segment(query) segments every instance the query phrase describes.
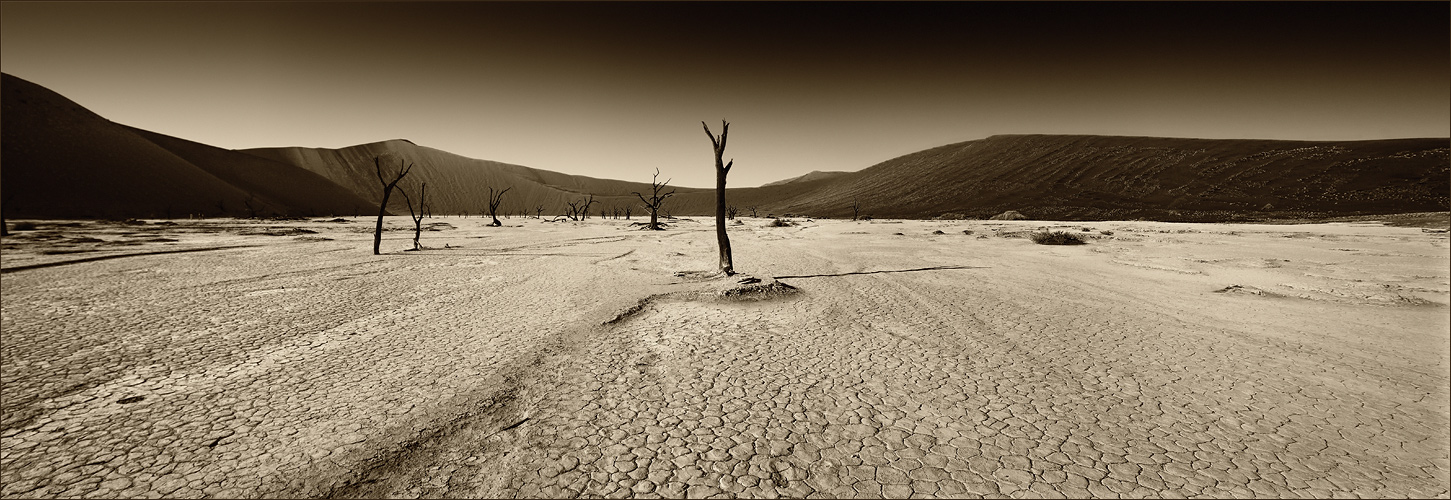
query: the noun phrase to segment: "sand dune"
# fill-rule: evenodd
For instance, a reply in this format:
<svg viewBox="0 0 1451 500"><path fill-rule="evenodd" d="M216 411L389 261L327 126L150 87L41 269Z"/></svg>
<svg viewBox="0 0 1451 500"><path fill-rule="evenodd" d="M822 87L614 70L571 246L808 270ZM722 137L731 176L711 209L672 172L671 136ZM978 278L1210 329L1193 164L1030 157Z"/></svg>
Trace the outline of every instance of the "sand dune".
<svg viewBox="0 0 1451 500"><path fill-rule="evenodd" d="M701 275L716 259L711 225L684 221L667 231L646 233L620 222L555 223L515 219L496 229L476 219L434 218L416 253L404 217L389 217L383 256L370 255L370 219L332 221L201 220L174 225L47 221L5 240L0 269L51 263L4 274L0 495L9 498L184 496L271 497L859 496L1344 496L1445 497L1451 414L1448 237L1442 228L1388 227L1373 222L1291 225L996 221L823 221L778 228L752 218L731 230L738 270L759 277L780 276L800 292L765 301L724 300L718 292L733 282ZM1072 230L1090 243L1063 247L1034 245L1023 236L1038 229Z"/></svg>
<svg viewBox="0 0 1451 500"><path fill-rule="evenodd" d="M6 217L74 217L97 218L157 217L185 218L189 215L317 215L351 213L359 204L366 208L366 202L317 175L292 166L114 123L39 85L5 74L3 78L3 156L3 193Z"/></svg>
<svg viewBox="0 0 1451 500"><path fill-rule="evenodd" d="M1036 219L1077 220L1128 219L1222 221L1439 211L1451 208L1448 138L1337 142L1179 139L1140 137L1021 135L992 137L915 152L856 172L816 172L759 187L729 189L728 202L744 210L757 206L759 215L792 213L823 217L850 217L853 199L861 204L864 216L912 218L959 217L982 218L1013 209ZM464 157L399 139L336 149L289 147L231 151L114 124L39 86L5 74L4 193L10 217L180 217L190 213L240 215L308 215L372 213L381 194L372 159L381 156L418 164L403 186L415 193L422 182L430 184L430 205L437 214L479 213L485 209L488 187L511 188L500 209L515 214L541 207L546 215L565 214L567 203L593 194L598 202L590 212L628 207L639 213L639 201L631 192L648 190L647 179L617 180L590 178ZM676 187L664 210L675 215L712 215L715 203L712 189ZM392 213L408 213L401 196L389 206Z"/></svg>
<svg viewBox="0 0 1451 500"><path fill-rule="evenodd" d="M830 184L789 198L788 210L822 216L851 216L850 200L859 198L870 214L891 217L930 218L951 212L982 219L1007 210L1018 210L1038 220L1125 219L1227 221L1236 219L1437 211L1451 208L1451 148L1446 138L1335 142L1183 139L1140 137L1046 135L1005 135L939 147L906 155L839 178Z"/></svg>
<svg viewBox="0 0 1451 500"><path fill-rule="evenodd" d="M399 158L416 166L402 184L416 196L419 186L426 182L429 187L429 204L436 214L481 213L487 209L488 187L513 189L503 198L500 211L515 214L526 211L533 216L536 206L545 205L544 215L559 215L565 212L566 203L593 194L598 202L591 210L597 216L599 208L633 206L635 214L640 212L639 201L631 192L649 192L650 185L645 184L571 175L490 161L473 159L418 145L406 140L391 140L339 149L307 148L298 147L250 149L242 151L256 156L294 165L319 174L369 200L376 206L382 195L374 161L375 156L386 158L385 173L397 171ZM393 212L408 213L403 200L396 197L389 201ZM683 193L693 190L686 188L674 188Z"/></svg>

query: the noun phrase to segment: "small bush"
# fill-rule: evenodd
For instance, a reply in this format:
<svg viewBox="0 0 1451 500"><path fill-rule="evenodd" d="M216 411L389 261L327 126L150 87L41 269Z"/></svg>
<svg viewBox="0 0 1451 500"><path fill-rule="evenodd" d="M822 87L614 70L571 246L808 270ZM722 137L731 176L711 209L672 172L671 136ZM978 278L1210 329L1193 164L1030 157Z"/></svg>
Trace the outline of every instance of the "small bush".
<svg viewBox="0 0 1451 500"><path fill-rule="evenodd" d="M1114 232L1110 230L1102 230L1104 231L1100 231L1100 234L1108 236L1110 236L1114 234Z"/></svg>
<svg viewBox="0 0 1451 500"><path fill-rule="evenodd" d="M972 235L974 231L970 230L962 230L963 234L968 235Z"/></svg>
<svg viewBox="0 0 1451 500"><path fill-rule="evenodd" d="M1082 230L1084 232L1092 232L1092 228L1090 227L1083 227Z"/></svg>
<svg viewBox="0 0 1451 500"><path fill-rule="evenodd" d="M934 235L942 235L946 234L942 231L940 230L936 230L931 233Z"/></svg>
<svg viewBox="0 0 1451 500"><path fill-rule="evenodd" d="M775 218L771 222L767 224L767 227L788 227L792 225L791 223L783 220L779 218Z"/></svg>
<svg viewBox="0 0 1451 500"><path fill-rule="evenodd" d="M1030 239L1035 243L1045 245L1076 245L1083 244L1086 242L1079 236L1072 233L1061 231L1056 231L1050 232L1046 231L1036 232L1029 235Z"/></svg>

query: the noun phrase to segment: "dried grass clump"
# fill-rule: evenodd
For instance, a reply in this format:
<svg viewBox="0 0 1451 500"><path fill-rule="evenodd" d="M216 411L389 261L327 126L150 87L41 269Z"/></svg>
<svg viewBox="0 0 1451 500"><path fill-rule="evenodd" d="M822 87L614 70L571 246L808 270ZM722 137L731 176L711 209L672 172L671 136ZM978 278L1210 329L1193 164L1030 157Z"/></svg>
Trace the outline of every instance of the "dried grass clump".
<svg viewBox="0 0 1451 500"><path fill-rule="evenodd" d="M769 227L788 227L792 226L792 223L779 218L776 218L766 225Z"/></svg>
<svg viewBox="0 0 1451 500"><path fill-rule="evenodd" d="M1085 242L1079 235L1063 231L1054 231L1050 232L1046 231L1036 232L1029 235L1030 239L1035 243L1043 245L1076 245L1085 244Z"/></svg>

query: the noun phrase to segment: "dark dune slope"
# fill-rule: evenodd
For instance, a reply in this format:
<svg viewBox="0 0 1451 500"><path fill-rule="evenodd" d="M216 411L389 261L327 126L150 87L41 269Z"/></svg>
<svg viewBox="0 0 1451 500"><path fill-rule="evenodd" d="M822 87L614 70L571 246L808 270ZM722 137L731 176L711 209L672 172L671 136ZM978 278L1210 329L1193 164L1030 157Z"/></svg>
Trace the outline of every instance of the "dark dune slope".
<svg viewBox="0 0 1451 500"><path fill-rule="evenodd" d="M242 209L247 194L125 127L109 121L54 92L6 73L0 83L3 100L0 109L4 121L0 133L0 181L7 217L105 217L183 216L189 213L218 214L220 205Z"/></svg>
<svg viewBox="0 0 1451 500"><path fill-rule="evenodd" d="M531 214L542 204L544 216L564 213L568 201L578 201L592 193L598 203L591 206L591 213L598 214L601 208L632 206L638 215L639 200L631 192L648 192L649 184L577 176L461 156L398 139L336 149L295 147L248 149L243 151L256 156L297 166L316 173L348 189L376 206L382 194L373 158L381 157L385 177L398 170L400 159L415 165L401 185L416 199L420 184L428 183L428 204L434 214L478 214L487 209L489 186L496 190L511 188L501 203L500 212L514 214L526 211ZM390 198L390 210L400 213L409 212L401 195ZM680 192L714 192L710 190L680 188Z"/></svg>
<svg viewBox="0 0 1451 500"><path fill-rule="evenodd" d="M281 163L114 123L48 89L5 73L3 77L3 150L0 154L0 181L7 217L67 217L90 218L217 216L347 214L369 203L316 174Z"/></svg>
<svg viewBox="0 0 1451 500"><path fill-rule="evenodd" d="M938 147L900 157L833 180L830 184L793 194L773 208L825 216L851 215L848 206L853 198L861 199L868 212L880 217L932 217L951 212L980 217L1018 209L1035 218L1095 219L1140 217L1167 220L1227 220L1274 215L1332 215L1447 211L1451 187L1447 138L1333 142L1186 139L1139 137L1024 135L1000 136Z"/></svg>
<svg viewBox="0 0 1451 500"><path fill-rule="evenodd" d="M303 216L376 214L376 202L367 200L315 173L286 163L272 161L241 152L219 148L153 132L127 127L137 134L161 146L254 197L251 203L252 207L265 206L274 207L272 213L262 213L257 215L298 215Z"/></svg>

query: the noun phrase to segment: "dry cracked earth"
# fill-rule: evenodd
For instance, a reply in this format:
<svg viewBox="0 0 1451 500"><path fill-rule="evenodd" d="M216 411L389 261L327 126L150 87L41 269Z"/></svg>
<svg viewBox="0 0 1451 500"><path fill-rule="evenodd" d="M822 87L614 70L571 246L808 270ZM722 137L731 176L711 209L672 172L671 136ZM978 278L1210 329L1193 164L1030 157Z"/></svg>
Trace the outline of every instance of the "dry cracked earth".
<svg viewBox="0 0 1451 500"><path fill-rule="evenodd" d="M382 256L371 255L371 221L188 221L173 226L43 222L4 240L0 408L0 498L291 497L1448 497L1448 359L1448 238L1445 232L1357 223L1278 226L1101 222L1059 226L1090 239L1082 246L1039 246L1021 236L1046 223L1026 221L800 221L794 227L767 227L761 218L731 228L738 271L795 285L798 293L722 299L736 281L704 275L716 258L710 220L680 221L665 232L645 232L615 220L554 223L515 218L500 229L453 217L432 219L416 252L403 219L391 220Z"/></svg>

